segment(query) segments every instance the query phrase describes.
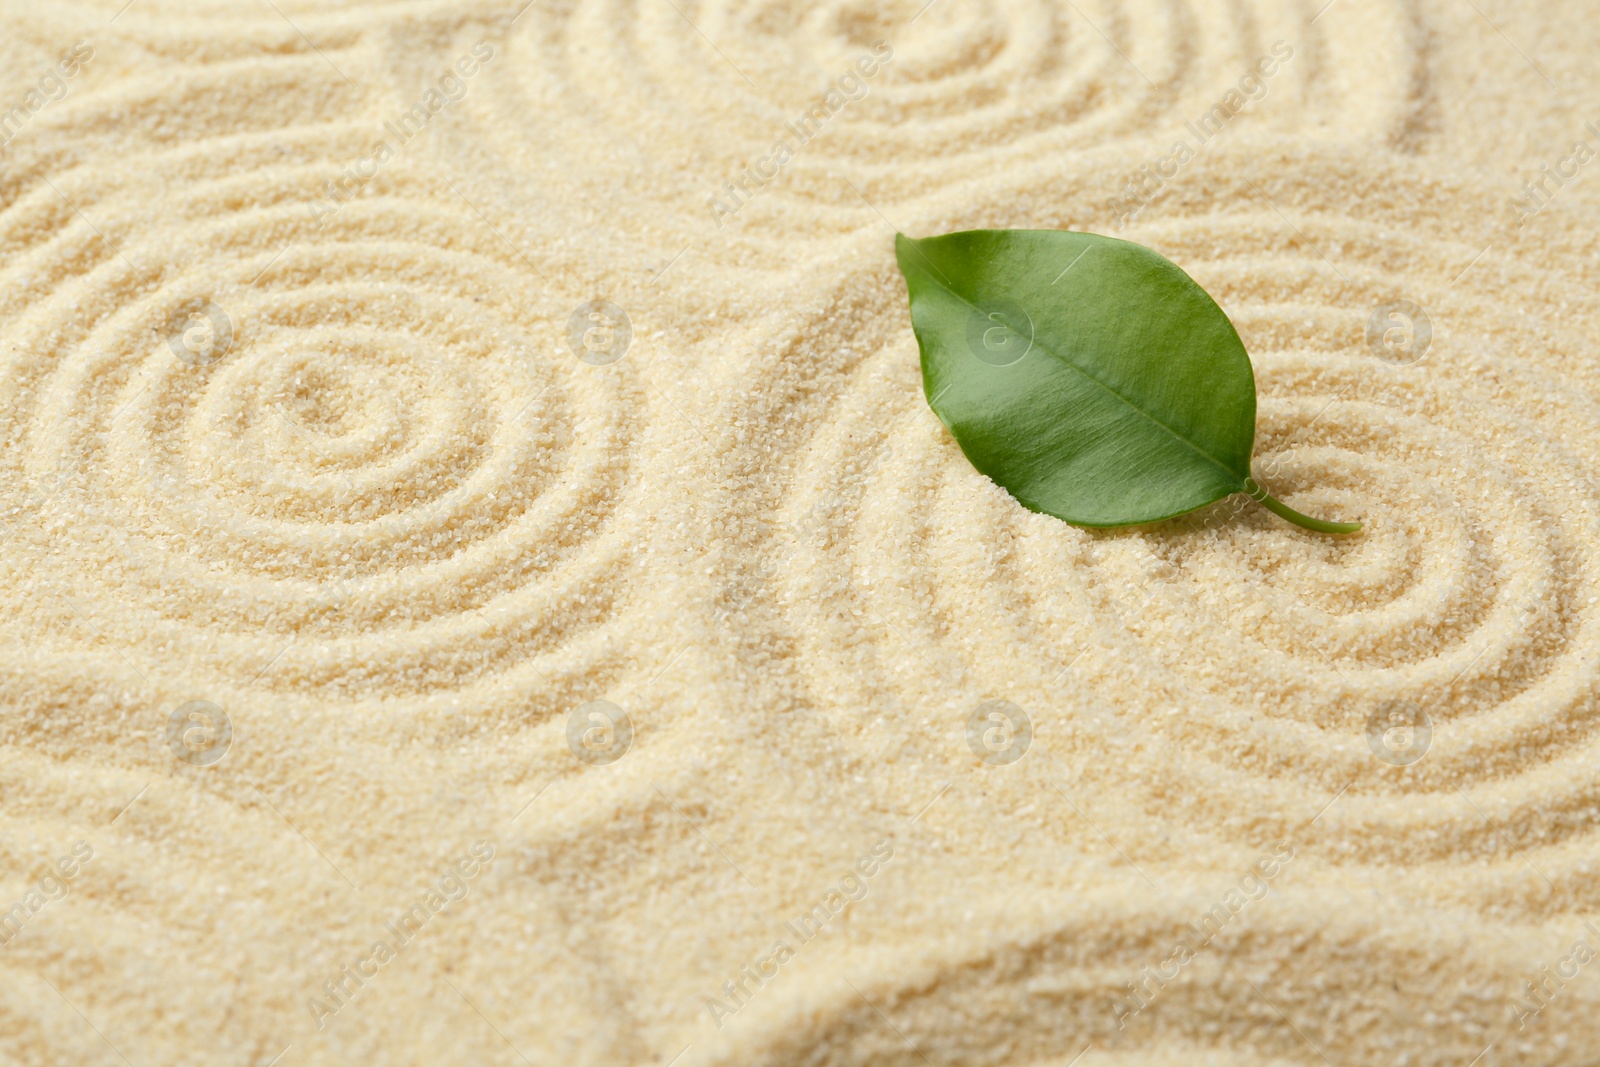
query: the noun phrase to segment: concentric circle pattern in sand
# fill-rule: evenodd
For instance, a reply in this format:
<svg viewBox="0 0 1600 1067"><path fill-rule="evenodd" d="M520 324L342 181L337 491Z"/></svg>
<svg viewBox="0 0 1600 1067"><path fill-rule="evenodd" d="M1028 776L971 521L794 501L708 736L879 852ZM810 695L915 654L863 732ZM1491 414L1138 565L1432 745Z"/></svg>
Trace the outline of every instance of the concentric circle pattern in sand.
<svg viewBox="0 0 1600 1067"><path fill-rule="evenodd" d="M14 273L66 275L14 321L11 478L28 511L16 521L59 534L37 544L18 538L19 563L62 601L95 600L108 580L133 601L96 621L98 641L128 652L152 642L200 669L206 659L265 670L297 633L324 642L302 676L291 649L278 677L354 695L398 695L463 684L526 659L561 618L601 620L618 566L618 544L602 536L628 479L633 399L622 377L554 352L569 309L533 294L542 284L514 254L461 238L472 216L396 195L348 206L345 216L311 230L293 206L228 209L217 201L249 194L235 178L227 189L196 182L181 250L133 237L112 243L81 223L19 253ZM72 216L65 200L114 227L126 206L66 177L11 207L13 231ZM493 632L502 648L463 673L459 642ZM25 358L53 346L65 355L53 362ZM51 649L53 625L40 618L35 631Z"/></svg>
<svg viewBox="0 0 1600 1067"><path fill-rule="evenodd" d="M1367 522L1363 536L1338 542L1297 532L1240 499L1137 531L1083 532L1027 511L973 470L921 401L903 324L819 339L809 351L836 353L812 376L785 371L797 352L780 351L758 369L789 425L804 425L756 574L774 602L774 627L796 645L794 698L818 707L838 733L911 769L903 803L954 781L1015 812L1031 812L1053 788L1084 822L1035 829L1065 849L1098 838L1152 880L1131 888L1136 899L1205 852L1232 853L1243 868L1265 840L1292 841L1328 881L1382 884L1404 870L1437 874L1408 903L1441 924L1450 913L1560 917L1594 907L1585 872L1593 851L1595 632L1595 487L1586 465L1596 421L1592 399L1559 384L1592 357L1581 337L1550 326L1557 306L1580 299L1569 280L1509 263L1474 280L1461 274L1482 248L1474 234L1396 226L1385 206L1348 213L1283 173L1233 207L1151 220L1133 235L1181 262L1228 309L1253 357L1261 395L1255 472L1296 508ZM961 739L970 712L998 697L1030 713L1034 754L1005 776L983 765ZM1454 194L1467 217L1481 197L1472 189L1407 188L1404 168L1390 168L1395 200ZM898 297L874 275L846 281L866 320ZM1348 157L1308 155L1289 164L1357 184L1366 168ZM1077 940L1044 917L1022 937L1031 969L1045 942ZM1508 308L1495 294L1508 288L1549 302ZM1408 298L1422 308L1407 323L1382 311ZM1140 798L1101 815L1097 797ZM1210 178L1225 185L1229 159Z"/></svg>
<svg viewBox="0 0 1600 1067"><path fill-rule="evenodd" d="M17 99L79 38L95 57L0 150L0 755L0 912L20 900L26 922L0 948L0 1062L34 1063L1111 1064L1582 1064L1600 1043L1586 970L1517 1025L1528 981L1563 964L1594 910L1598 522L1593 197L1579 182L1521 229L1505 213L1518 182L1464 165L1524 127L1568 135L1580 81L1567 11L1513 21L1386 0L950 0L802 5L754 0L201 4L113 0L5 16ZM1114 231L1166 253L1213 293L1241 331L1259 382L1256 475L1294 507L1367 524L1345 541L1306 535L1237 500L1152 528L1090 533L1026 511L971 468L924 402L891 236L998 224ZM1169 160L1177 137L1197 151L1134 205L1128 182ZM1463 72L1488 70L1524 110L1499 116ZM414 135L396 130L434 90L454 98ZM1190 131L1236 91L1250 96L1225 130ZM42 880L80 840L94 852L68 882ZM1216 927L1179 965L1172 946Z"/></svg>
<svg viewBox="0 0 1600 1067"><path fill-rule="evenodd" d="M1369 753L1339 755L1322 731L1358 727L1384 699L1427 702L1435 720L1472 719L1491 730L1433 750L1432 771L1496 762L1525 768L1526 744L1542 739L1552 758L1579 739L1540 726L1546 718L1570 723L1588 688L1592 490L1583 462L1595 413L1588 398L1560 388L1559 369L1588 359L1577 337L1550 333L1514 347L1496 336L1491 297L1452 286L1449 274L1474 256L1468 244L1388 232L1381 219L1333 218L1314 208L1296 231L1262 200L1200 221L1160 220L1138 234L1182 263L1227 307L1252 353L1262 397L1255 470L1304 510L1362 518L1370 528L1361 539L1307 538L1236 501L1130 533L1080 531L1030 515L971 471L926 411L903 397L908 368L874 354L851 372L862 380L849 408L819 426L773 545L783 560L774 577L808 593L841 580L829 564L866 567L845 575L871 586L886 543L905 547L925 563L889 593L931 627L924 636L964 650L925 673L935 679L965 678L1006 647L1052 657L1029 665L1025 678L1090 669L1073 654L1108 633L1128 640L1160 693L1238 705L1281 704L1298 722L1277 740L1317 761L1296 764L1314 780L1337 786ZM1404 364L1374 350L1368 318L1403 294L1416 294L1425 306ZM958 634L942 618L973 601L1027 626ZM1523 291L1546 290L1554 302L1576 296L1564 279L1532 275L1517 279ZM1403 269L1407 262L1441 264L1443 275ZM797 610L827 610L800 593ZM927 595L951 606L930 616ZM1188 654L1194 641L1214 646L1204 655ZM1222 727L1216 714L1185 716Z"/></svg>
<svg viewBox="0 0 1600 1067"><path fill-rule="evenodd" d="M538 110L556 124L559 152L544 152L540 134L483 137L477 142L496 157L497 179L513 185L572 187L595 227L663 235L668 257L687 243L697 258L784 270L798 258L827 255L826 241L873 226L935 193L991 187L1043 159L1078 158L1083 166L1103 169L1108 197L1119 192L1121 160L1108 146L1138 144L1142 153L1169 154L1186 121L1200 122L1245 79L1257 127L1297 132L1312 126L1396 144L1412 136L1427 89L1426 69L1412 49L1416 14L1404 4L1368 3L1366 14L1382 31L1360 36L1316 17L1315 8L1267 11L1250 2L1199 5L1163 0L1107 0L1067 6L1028 0L866 4L845 0L802 8L724 0L671 5L612 1L574 6L565 19L520 19L508 34L504 89L473 115L485 132L517 128L515 117ZM595 195L640 173L651 177L642 202ZM1267 59L1272 76L1252 74Z"/></svg>

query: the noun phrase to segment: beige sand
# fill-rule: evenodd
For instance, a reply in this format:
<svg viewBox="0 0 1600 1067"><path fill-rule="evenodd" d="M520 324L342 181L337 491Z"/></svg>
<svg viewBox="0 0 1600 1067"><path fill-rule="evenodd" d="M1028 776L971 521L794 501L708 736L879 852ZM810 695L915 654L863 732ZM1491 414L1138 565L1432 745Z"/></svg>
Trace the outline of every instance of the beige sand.
<svg viewBox="0 0 1600 1067"><path fill-rule="evenodd" d="M1600 1055L1597 856L1600 638L1599 167L1574 156L1600 76L1589 4L1382 0L595 0L222 3L218 0L4 0L0 21L0 399L0 974L0 1063L23 1064L1048 1065L1587 1064ZM892 237L979 226L1076 227L1130 236L1182 263L1235 318L1259 377L1258 473L1292 506L1367 522L1359 539L1328 540L1228 505L1159 528L1091 534L1027 512L970 468L924 404ZM971 715L998 699L1027 715L1025 735ZM568 318L594 299L626 309L630 343L605 316ZM1386 726L1419 715L1415 763ZM1166 176L1142 201L1125 184L1144 165ZM1573 174L1529 199L1542 164ZM1371 317L1397 299L1421 308L1407 320Z"/></svg>

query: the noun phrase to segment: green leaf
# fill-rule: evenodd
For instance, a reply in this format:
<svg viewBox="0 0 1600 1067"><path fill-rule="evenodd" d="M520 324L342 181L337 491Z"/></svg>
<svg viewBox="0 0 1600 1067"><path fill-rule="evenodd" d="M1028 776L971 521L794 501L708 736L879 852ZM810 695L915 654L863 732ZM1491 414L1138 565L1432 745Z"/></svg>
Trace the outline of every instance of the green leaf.
<svg viewBox="0 0 1600 1067"><path fill-rule="evenodd" d="M1249 475L1255 423L1255 385L1250 361L1232 323L1205 291L1173 263L1141 245L1098 235L1066 231L977 230L915 240L897 235L897 258L909 288L912 323L920 346L924 386L930 405L975 467L1028 507L1080 526L1111 527L1151 522L1183 514L1235 493L1246 492L1286 519L1321 533L1353 533L1360 524L1324 522L1299 514L1266 494Z"/></svg>

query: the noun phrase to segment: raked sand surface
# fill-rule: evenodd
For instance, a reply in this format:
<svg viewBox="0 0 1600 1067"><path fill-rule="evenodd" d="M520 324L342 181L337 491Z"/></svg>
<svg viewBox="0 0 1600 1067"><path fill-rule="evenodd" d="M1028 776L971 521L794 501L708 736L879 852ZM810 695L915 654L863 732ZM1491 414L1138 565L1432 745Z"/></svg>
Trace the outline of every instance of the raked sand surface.
<svg viewBox="0 0 1600 1067"><path fill-rule="evenodd" d="M1600 1061L1600 675L1600 126L1600 23L1587 0L373 0L5 0L0 5L0 943L0 1064L840 1066L1577 1065ZM1298 509L1367 523L1361 536L1332 540L1230 504L1151 528L1091 533L1027 511L975 471L926 406L892 237L988 226L1092 229L1149 244L1191 272L1235 321L1260 389L1257 476Z"/></svg>

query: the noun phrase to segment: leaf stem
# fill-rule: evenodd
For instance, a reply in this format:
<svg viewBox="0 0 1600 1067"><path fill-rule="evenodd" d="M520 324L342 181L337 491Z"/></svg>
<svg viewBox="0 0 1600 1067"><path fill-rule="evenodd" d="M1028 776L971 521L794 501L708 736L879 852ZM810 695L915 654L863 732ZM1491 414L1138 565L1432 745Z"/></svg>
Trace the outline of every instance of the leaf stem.
<svg viewBox="0 0 1600 1067"><path fill-rule="evenodd" d="M1303 514L1287 506L1273 497L1251 477L1246 479L1244 487L1246 494L1280 517L1300 527L1318 533L1340 535L1357 533L1363 524L1357 522L1335 522L1317 519Z"/></svg>

